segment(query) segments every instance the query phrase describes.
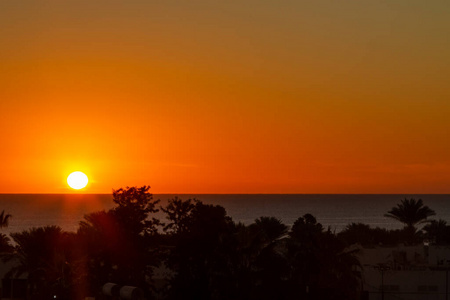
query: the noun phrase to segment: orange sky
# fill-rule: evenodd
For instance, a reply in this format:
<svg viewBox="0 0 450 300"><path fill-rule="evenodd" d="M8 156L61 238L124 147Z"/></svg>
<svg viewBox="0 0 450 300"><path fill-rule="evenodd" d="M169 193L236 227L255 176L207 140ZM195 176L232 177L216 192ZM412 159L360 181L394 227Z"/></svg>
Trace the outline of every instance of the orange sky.
<svg viewBox="0 0 450 300"><path fill-rule="evenodd" d="M148 184L154 193L450 193L450 16L450 5L447 0L359 1L210 1L25 1L5 0L0 2L0 193L72 193L65 181L71 171L84 171L91 178L86 193L110 193L112 188Z"/></svg>

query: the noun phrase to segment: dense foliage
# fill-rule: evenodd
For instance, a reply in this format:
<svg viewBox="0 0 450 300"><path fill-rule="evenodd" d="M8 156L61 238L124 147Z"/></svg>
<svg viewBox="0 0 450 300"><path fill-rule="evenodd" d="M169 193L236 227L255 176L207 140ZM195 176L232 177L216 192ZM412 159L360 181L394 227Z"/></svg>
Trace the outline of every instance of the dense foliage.
<svg viewBox="0 0 450 300"><path fill-rule="evenodd" d="M360 266L354 252L348 250L348 245L359 243L367 246L395 244L400 241L410 242L425 238L438 242L450 242L450 229L444 221L431 222L421 231L414 230L413 235L407 229L421 221L422 217L412 218L407 225L404 230L391 231L353 223L337 235L326 229L310 214L303 215L289 228L274 217L260 217L249 225L235 223L221 206L205 204L195 199L172 199L163 207L153 198L148 186L140 187L130 187L113 191L114 207L107 211L94 212L85 216L76 233L66 233L56 226L36 228L10 235L16 245L10 246L7 236L2 236L2 248L5 260L15 260L15 267L10 271L9 276L27 275L28 279L28 293L32 299L47 299L53 295L65 299L83 299L87 296L104 297L101 293L101 286L107 282L142 287L147 299L263 299L357 299L360 285ZM164 220L156 219L155 214L160 210L166 215ZM398 209L414 202L402 202Z"/></svg>

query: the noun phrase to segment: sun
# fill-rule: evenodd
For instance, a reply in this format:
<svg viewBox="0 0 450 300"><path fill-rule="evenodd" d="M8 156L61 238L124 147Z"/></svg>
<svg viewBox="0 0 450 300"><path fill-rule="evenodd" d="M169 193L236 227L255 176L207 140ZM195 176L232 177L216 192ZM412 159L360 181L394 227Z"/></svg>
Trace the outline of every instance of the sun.
<svg viewBox="0 0 450 300"><path fill-rule="evenodd" d="M84 188L87 185L88 181L88 177L83 173L78 171L70 174L67 178L67 182L70 187L77 190Z"/></svg>

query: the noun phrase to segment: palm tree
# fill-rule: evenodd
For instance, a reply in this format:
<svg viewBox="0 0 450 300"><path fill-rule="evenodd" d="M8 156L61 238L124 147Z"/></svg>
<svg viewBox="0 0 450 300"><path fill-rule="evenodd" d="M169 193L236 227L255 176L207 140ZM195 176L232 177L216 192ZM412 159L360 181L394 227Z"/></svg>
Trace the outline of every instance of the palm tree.
<svg viewBox="0 0 450 300"><path fill-rule="evenodd" d="M261 217L255 220L254 226L257 232L261 233L263 240L267 243L274 243L278 239L282 238L288 231L288 227L279 220L273 217Z"/></svg>
<svg viewBox="0 0 450 300"><path fill-rule="evenodd" d="M401 203L391 209L388 213L383 216L387 217L392 218L401 222L404 223L407 229L415 229L415 225L427 222L427 218L431 216L435 215L435 212L428 207L423 205L423 201L420 199L416 201L415 199L405 199L400 202Z"/></svg>
<svg viewBox="0 0 450 300"><path fill-rule="evenodd" d="M7 275L17 277L23 274L28 274L28 280L30 284L30 291L35 298L39 299L39 296L44 294L53 295L57 294L57 290L62 291L68 288L67 278L70 272L69 253L71 249L68 244L68 233L64 232L59 226L48 226L44 227L34 228L28 230L10 234L16 244L14 252L5 257L5 261L12 260L17 262L16 266L11 269Z"/></svg>
<svg viewBox="0 0 450 300"><path fill-rule="evenodd" d="M360 264L356 256L356 250L349 250L343 241L337 238L337 236L329 230L324 230L322 224L317 222L316 218L310 214L306 214L295 221L289 234L290 236L287 245L287 256L290 269L289 275L287 276L289 293L293 295L297 298L306 299L357 299L356 292L360 283Z"/></svg>
<svg viewBox="0 0 450 300"><path fill-rule="evenodd" d="M9 224L9 220L11 217L10 213L5 215L5 211L3 210L0 214L0 228L3 228L8 226Z"/></svg>

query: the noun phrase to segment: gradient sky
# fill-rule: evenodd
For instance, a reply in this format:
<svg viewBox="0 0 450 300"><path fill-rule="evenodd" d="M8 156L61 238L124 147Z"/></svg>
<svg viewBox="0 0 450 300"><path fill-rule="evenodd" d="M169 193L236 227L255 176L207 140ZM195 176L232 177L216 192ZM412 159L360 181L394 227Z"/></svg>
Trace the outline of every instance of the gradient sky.
<svg viewBox="0 0 450 300"><path fill-rule="evenodd" d="M83 171L91 178L86 193L110 193L112 188L151 185L153 193L450 193L450 2L414 0L384 1L173 1L33 1L1 0L0 8L0 193L71 193L65 181L71 171Z"/></svg>

